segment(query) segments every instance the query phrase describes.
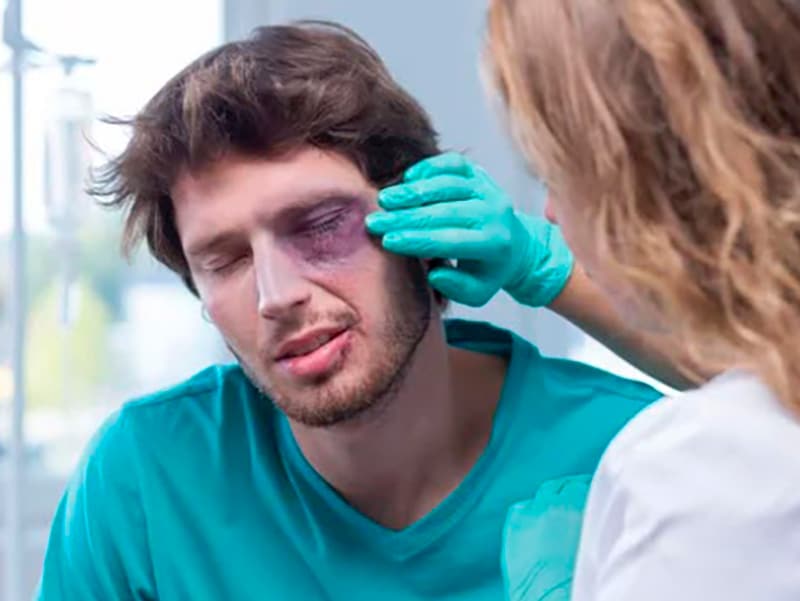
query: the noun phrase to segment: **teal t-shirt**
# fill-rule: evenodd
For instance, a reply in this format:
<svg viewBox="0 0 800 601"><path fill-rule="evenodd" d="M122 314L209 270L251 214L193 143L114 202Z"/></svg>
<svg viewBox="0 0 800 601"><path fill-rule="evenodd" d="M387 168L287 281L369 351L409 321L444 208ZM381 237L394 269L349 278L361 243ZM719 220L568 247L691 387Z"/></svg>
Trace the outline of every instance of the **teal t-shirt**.
<svg viewBox="0 0 800 601"><path fill-rule="evenodd" d="M424 518L401 531L386 529L360 513L335 492L308 463L293 438L286 418L255 390L238 366L212 367L172 389L124 405L96 435L74 475L54 517L38 598L48 601L170 600L211 601L325 599L348 601L495 600L504 597L500 561L503 524L510 505L533 496L542 482L564 475L593 472L605 447L625 423L659 394L644 384L625 380L578 363L542 357L534 346L512 333L485 324L454 320L446 324L448 343L471 350L507 356L510 362L487 448L459 487Z"/></svg>

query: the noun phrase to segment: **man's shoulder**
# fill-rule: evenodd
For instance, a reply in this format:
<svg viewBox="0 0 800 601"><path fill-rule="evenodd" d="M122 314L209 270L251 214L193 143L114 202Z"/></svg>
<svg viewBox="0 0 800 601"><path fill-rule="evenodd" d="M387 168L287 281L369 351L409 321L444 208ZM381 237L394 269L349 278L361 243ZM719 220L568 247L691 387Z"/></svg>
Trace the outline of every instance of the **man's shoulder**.
<svg viewBox="0 0 800 601"><path fill-rule="evenodd" d="M521 398L520 411L524 416L521 422L536 423L542 431L553 437L554 444L558 446L570 440L572 445L581 448L582 456L591 458L591 464L582 465L581 473L591 471L608 443L624 426L627 422L662 396L660 392L642 382L627 379L576 361L548 358L529 351L526 365L520 369L524 374L518 378L517 393Z"/></svg>
<svg viewBox="0 0 800 601"><path fill-rule="evenodd" d="M259 396L240 366L235 364L211 365L182 382L155 392L132 399L122 405L120 412L123 419L136 425L144 422L157 428L181 425L185 428L194 423L205 420L220 421L226 415L243 410Z"/></svg>
<svg viewBox="0 0 800 601"><path fill-rule="evenodd" d="M156 448L166 440L174 442L193 433L203 431L205 425L224 422L233 412L240 413L247 410L247 406L257 394L238 365L215 365L207 368L178 384L128 401L106 419L89 444L84 455L84 461L102 461L107 456L113 456L132 444L140 451L143 446Z"/></svg>
<svg viewBox="0 0 800 601"><path fill-rule="evenodd" d="M240 385L248 385L246 378L238 365L213 365L206 368L183 381L174 385L127 401L122 407L122 411L127 413L136 412L159 407L168 404L170 409L177 408L181 403L206 402L217 397L222 393L237 390L241 391Z"/></svg>
<svg viewBox="0 0 800 601"><path fill-rule="evenodd" d="M556 390L564 393L579 394L588 392L597 398L610 398L627 401L641 408L663 397L663 393L643 382L617 375L602 369L581 362L568 359L547 357L540 357L537 368L541 371L543 379Z"/></svg>
<svg viewBox="0 0 800 601"><path fill-rule="evenodd" d="M664 395L643 382L625 378L577 361L543 356L532 342L512 331L484 322L450 318L446 323L447 340L451 344L476 351L507 355L511 359L512 371L521 372L521 388L535 388L539 395L546 393L564 400L570 397L612 398L618 400L626 400L639 409Z"/></svg>

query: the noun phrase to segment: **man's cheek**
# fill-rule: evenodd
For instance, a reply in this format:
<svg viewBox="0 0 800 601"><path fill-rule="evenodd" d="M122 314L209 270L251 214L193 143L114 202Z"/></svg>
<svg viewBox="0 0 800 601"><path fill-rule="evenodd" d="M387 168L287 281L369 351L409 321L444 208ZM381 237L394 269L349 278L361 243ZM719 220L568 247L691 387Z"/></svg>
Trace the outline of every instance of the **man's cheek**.
<svg viewBox="0 0 800 601"><path fill-rule="evenodd" d="M238 350L243 351L242 344L247 342L248 334L254 334L258 329L254 322L258 317L254 294L231 287L232 288L216 290L205 296L201 296L207 315L225 339L236 344Z"/></svg>

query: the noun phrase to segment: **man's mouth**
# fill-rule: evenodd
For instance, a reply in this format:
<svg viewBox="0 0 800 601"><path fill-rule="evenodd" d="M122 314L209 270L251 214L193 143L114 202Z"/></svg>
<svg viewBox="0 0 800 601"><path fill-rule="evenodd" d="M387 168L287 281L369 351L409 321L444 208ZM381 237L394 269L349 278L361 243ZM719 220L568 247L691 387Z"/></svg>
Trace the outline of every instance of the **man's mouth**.
<svg viewBox="0 0 800 601"><path fill-rule="evenodd" d="M276 363L292 375L296 377L318 377L330 371L348 351L352 340L352 331L348 328L340 328L314 329L281 345L276 356Z"/></svg>
<svg viewBox="0 0 800 601"><path fill-rule="evenodd" d="M276 355L277 360L284 360L308 354L314 351L345 331L347 327L340 327L336 328L320 328L307 332L288 341L280 346Z"/></svg>

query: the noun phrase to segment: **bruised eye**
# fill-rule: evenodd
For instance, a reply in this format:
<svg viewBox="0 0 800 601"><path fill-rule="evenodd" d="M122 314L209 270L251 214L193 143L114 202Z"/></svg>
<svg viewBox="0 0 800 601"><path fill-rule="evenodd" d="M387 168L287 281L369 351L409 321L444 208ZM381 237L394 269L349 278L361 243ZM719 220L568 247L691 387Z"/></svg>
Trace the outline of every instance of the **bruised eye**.
<svg viewBox="0 0 800 601"><path fill-rule="evenodd" d="M344 219L345 212L341 211L311 222L301 227L300 234L312 236L320 236L334 232L340 227Z"/></svg>
<svg viewBox="0 0 800 601"><path fill-rule="evenodd" d="M348 256L361 247L362 243L369 241L363 221L364 212L348 205L305 220L297 225L292 236L291 245L304 260L312 262L327 262L341 260Z"/></svg>

